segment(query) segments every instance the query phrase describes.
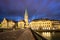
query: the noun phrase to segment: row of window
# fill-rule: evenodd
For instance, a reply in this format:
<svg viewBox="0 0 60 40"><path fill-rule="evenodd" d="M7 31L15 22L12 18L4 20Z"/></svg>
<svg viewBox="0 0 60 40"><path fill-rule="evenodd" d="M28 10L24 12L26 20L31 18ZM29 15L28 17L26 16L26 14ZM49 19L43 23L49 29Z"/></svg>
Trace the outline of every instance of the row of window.
<svg viewBox="0 0 60 40"><path fill-rule="evenodd" d="M51 27L51 25L41 25L33 24L30 26L38 26L36 27L40 26L47 27Z"/></svg>
<svg viewBox="0 0 60 40"><path fill-rule="evenodd" d="M34 24L52 24L49 22L44 22L46 23L42 22L44 23L31 23Z"/></svg>

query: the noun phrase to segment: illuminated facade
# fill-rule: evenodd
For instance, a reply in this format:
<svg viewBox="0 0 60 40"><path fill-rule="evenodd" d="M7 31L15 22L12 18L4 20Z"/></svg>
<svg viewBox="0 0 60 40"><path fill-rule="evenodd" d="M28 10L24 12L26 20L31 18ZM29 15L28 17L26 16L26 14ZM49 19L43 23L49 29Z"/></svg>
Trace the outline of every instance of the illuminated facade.
<svg viewBox="0 0 60 40"><path fill-rule="evenodd" d="M13 28L13 27L15 24L16 23L11 20L7 20L5 17L1 23L1 27L0 28Z"/></svg>
<svg viewBox="0 0 60 40"><path fill-rule="evenodd" d="M24 23L25 25L24 20L22 20L18 22L18 27L16 28L19 28L24 29L24 25L25 27Z"/></svg>
<svg viewBox="0 0 60 40"><path fill-rule="evenodd" d="M6 19L4 18L2 22L1 23L1 28L8 28L7 25L8 23Z"/></svg>
<svg viewBox="0 0 60 40"><path fill-rule="evenodd" d="M31 21L29 25L33 30L43 29L44 30L54 30L60 28L60 26L59 28L60 22L58 21L57 21L46 19L38 19Z"/></svg>
<svg viewBox="0 0 60 40"><path fill-rule="evenodd" d="M18 23L18 27L16 28L28 28L29 27L28 24L28 17L27 8L25 11L24 20L19 21Z"/></svg>
<svg viewBox="0 0 60 40"><path fill-rule="evenodd" d="M15 21L14 23L11 19L8 23L8 28L13 28L15 25Z"/></svg>
<svg viewBox="0 0 60 40"><path fill-rule="evenodd" d="M35 30L42 29L50 29L48 30L52 29L52 22L50 20L42 19L44 20L39 19L41 20L38 19L36 20L31 21L29 27L30 25L32 29L37 29Z"/></svg>
<svg viewBox="0 0 60 40"><path fill-rule="evenodd" d="M54 20L53 22L52 20L53 29L60 29L60 21L58 20Z"/></svg>

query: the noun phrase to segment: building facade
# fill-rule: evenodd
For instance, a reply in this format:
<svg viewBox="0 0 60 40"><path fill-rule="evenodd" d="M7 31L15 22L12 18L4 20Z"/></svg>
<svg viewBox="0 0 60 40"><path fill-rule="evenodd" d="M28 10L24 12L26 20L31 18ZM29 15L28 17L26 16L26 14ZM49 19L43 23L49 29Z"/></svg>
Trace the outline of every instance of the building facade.
<svg viewBox="0 0 60 40"><path fill-rule="evenodd" d="M18 23L18 27L16 28L19 28L24 29L25 25L25 24L24 20L20 20Z"/></svg>
<svg viewBox="0 0 60 40"><path fill-rule="evenodd" d="M7 23L8 25L8 21L6 19L5 17L1 23L1 27L0 28L8 28Z"/></svg>
<svg viewBox="0 0 60 40"><path fill-rule="evenodd" d="M60 21L51 20L47 19L37 19L32 21L31 21L29 25L33 30L40 30L38 29L42 30L40 29L47 30L52 30L59 29L60 27L59 28L60 24Z"/></svg>
<svg viewBox="0 0 60 40"><path fill-rule="evenodd" d="M11 20L7 20L5 17L1 23L1 27L0 28L13 28L13 27L15 24L15 22Z"/></svg>
<svg viewBox="0 0 60 40"><path fill-rule="evenodd" d="M27 8L25 11L24 20L19 21L18 24L18 28L23 28L21 29L25 28L28 28L29 27L28 24L29 26L28 19L28 15Z"/></svg>
<svg viewBox="0 0 60 40"><path fill-rule="evenodd" d="M41 29L45 29L49 30L52 29L52 22L50 20L42 19L44 20L39 19L37 20L35 20L31 21L29 26L33 29L36 30Z"/></svg>
<svg viewBox="0 0 60 40"><path fill-rule="evenodd" d="M8 24L8 28L13 28L15 26L15 22L11 20L9 20Z"/></svg>
<svg viewBox="0 0 60 40"><path fill-rule="evenodd" d="M54 20L52 21L53 29L60 29L60 20Z"/></svg>

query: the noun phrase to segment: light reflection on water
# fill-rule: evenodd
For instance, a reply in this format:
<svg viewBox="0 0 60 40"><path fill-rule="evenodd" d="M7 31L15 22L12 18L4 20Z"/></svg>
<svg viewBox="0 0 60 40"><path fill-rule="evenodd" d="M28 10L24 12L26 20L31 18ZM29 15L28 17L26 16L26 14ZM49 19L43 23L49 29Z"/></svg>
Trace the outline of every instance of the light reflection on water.
<svg viewBox="0 0 60 40"><path fill-rule="evenodd" d="M42 34L41 32L42 36L50 40L51 40L51 33L49 32L42 32Z"/></svg>
<svg viewBox="0 0 60 40"><path fill-rule="evenodd" d="M51 37L51 33L49 32L42 32L42 35L46 37Z"/></svg>
<svg viewBox="0 0 60 40"><path fill-rule="evenodd" d="M49 40L60 40L60 32L41 32L40 34L44 37Z"/></svg>

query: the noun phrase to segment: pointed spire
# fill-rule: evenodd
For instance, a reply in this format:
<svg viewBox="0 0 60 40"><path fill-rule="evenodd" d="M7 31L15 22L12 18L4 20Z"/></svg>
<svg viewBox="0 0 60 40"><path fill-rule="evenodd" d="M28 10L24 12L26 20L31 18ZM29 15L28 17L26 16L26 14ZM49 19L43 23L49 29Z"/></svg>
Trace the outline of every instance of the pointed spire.
<svg viewBox="0 0 60 40"><path fill-rule="evenodd" d="M24 15L25 23L25 27L28 27L28 13L26 8L25 10L25 17Z"/></svg>
<svg viewBox="0 0 60 40"><path fill-rule="evenodd" d="M2 19L5 20L6 20L6 18Z"/></svg>
<svg viewBox="0 0 60 40"><path fill-rule="evenodd" d="M28 19L28 13L26 8L25 10L25 14L24 18L27 19Z"/></svg>
<svg viewBox="0 0 60 40"><path fill-rule="evenodd" d="M25 16L28 15L27 9L25 9Z"/></svg>

